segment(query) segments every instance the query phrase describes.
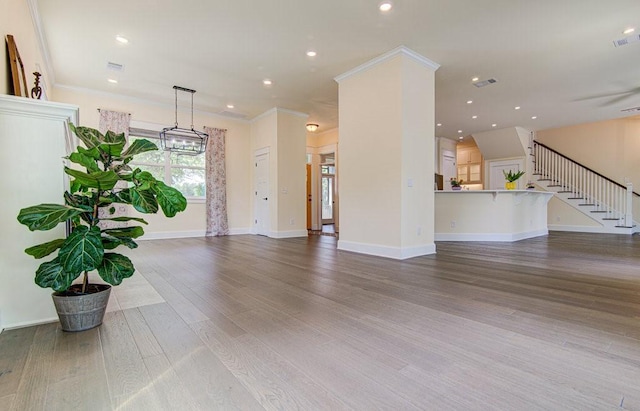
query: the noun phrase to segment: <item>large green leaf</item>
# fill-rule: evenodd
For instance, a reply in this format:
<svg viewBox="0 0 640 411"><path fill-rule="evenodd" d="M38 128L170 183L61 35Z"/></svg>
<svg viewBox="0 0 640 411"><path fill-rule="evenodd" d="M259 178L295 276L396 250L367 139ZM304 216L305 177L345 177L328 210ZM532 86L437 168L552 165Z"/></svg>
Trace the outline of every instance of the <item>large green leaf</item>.
<svg viewBox="0 0 640 411"><path fill-rule="evenodd" d="M158 150L158 148L155 144L150 141L146 139L135 139L131 144L121 155L123 157L131 157L141 153Z"/></svg>
<svg viewBox="0 0 640 411"><path fill-rule="evenodd" d="M133 226L129 227L125 227L106 229L102 231L103 233L113 237L122 238L137 238L144 235L144 231L142 227L138 226Z"/></svg>
<svg viewBox="0 0 640 411"><path fill-rule="evenodd" d="M118 174L111 170L107 171L102 171L87 173L65 167L64 170L67 174L75 178L75 181L79 182L82 186L90 188L95 188L102 191L112 189L119 180Z"/></svg>
<svg viewBox="0 0 640 411"><path fill-rule="evenodd" d="M56 291L61 292L67 290L71 285L74 280L78 277L80 273L72 274L65 271L60 263L59 258L57 257L51 261L41 264L36 273L35 280L36 284L43 288L51 288Z"/></svg>
<svg viewBox="0 0 640 411"><path fill-rule="evenodd" d="M129 258L120 254L114 253L105 253L101 264L97 269L101 278L108 283L114 285L119 285L125 277L126 278L131 277L135 270L133 264Z"/></svg>
<svg viewBox="0 0 640 411"><path fill-rule="evenodd" d="M99 149L108 154L109 156L116 157L120 156L124 147L126 143L126 139L124 133L118 134L108 130L104 137L104 142L99 145Z"/></svg>
<svg viewBox="0 0 640 411"><path fill-rule="evenodd" d="M104 220L116 221L119 222L134 221L142 223L146 225L148 225L148 224L145 220L141 218L132 217L120 216L122 217L105 218L101 218L101 221Z"/></svg>
<svg viewBox="0 0 640 411"><path fill-rule="evenodd" d="M177 213L186 210L187 202L184 196L177 189L168 186L164 183L158 180L153 189L156 194L158 203L166 217L174 217Z"/></svg>
<svg viewBox="0 0 640 411"><path fill-rule="evenodd" d="M124 237L119 238L106 235L102 235L102 240L103 246L105 250L111 250L116 248L121 245L123 245L131 249L134 249L138 247L138 244L130 238Z"/></svg>
<svg viewBox="0 0 640 411"><path fill-rule="evenodd" d="M81 154L85 155L95 160L99 160L101 159L100 154L100 152L97 147L95 147L91 149L86 149L80 146L77 147L77 152Z"/></svg>
<svg viewBox="0 0 640 411"><path fill-rule="evenodd" d="M72 207L64 205L52 204L40 204L40 205L28 207L21 210L17 218L20 223L27 226L32 231L38 230L43 231L49 230L61 223L82 213L82 209Z"/></svg>
<svg viewBox="0 0 640 411"><path fill-rule="evenodd" d="M91 157L84 154L78 152L74 152L69 156L69 160L77 164L79 164L86 168L90 172L94 172L101 171L95 159Z"/></svg>
<svg viewBox="0 0 640 411"><path fill-rule="evenodd" d="M25 253L32 256L37 259L42 258L50 254L60 248L66 240L64 239L57 239L52 241L34 246L25 249Z"/></svg>
<svg viewBox="0 0 640 411"><path fill-rule="evenodd" d="M72 124L70 124L70 128L85 145L87 149L91 149L100 145L104 140L104 136L97 130L92 128L79 126L80 127L76 127Z"/></svg>
<svg viewBox="0 0 640 411"><path fill-rule="evenodd" d="M98 227L79 226L75 228L59 251L60 262L64 270L69 273L76 274L85 271L90 271L96 269L101 263L103 257L104 251L101 239L100 230Z"/></svg>
<svg viewBox="0 0 640 411"><path fill-rule="evenodd" d="M152 214L158 212L158 203L154 194L151 190L140 190L135 187L129 189L131 197L131 203L137 211L144 213Z"/></svg>

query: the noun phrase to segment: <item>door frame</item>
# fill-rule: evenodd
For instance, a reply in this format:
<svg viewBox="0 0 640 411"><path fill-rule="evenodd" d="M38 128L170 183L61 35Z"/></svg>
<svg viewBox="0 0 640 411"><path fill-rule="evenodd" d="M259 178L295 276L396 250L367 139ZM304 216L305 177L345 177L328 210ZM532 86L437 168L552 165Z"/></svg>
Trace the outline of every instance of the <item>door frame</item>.
<svg viewBox="0 0 640 411"><path fill-rule="evenodd" d="M258 176L256 171L258 158L266 155L267 165L267 198L271 197L271 188L270 151L268 146L254 151L254 155L253 160L254 164L253 171L253 193L252 197L253 205L253 218L254 222L252 225L252 233L260 235L270 236L271 210L271 202L267 199L266 222L258 224L259 208L261 204L258 198Z"/></svg>

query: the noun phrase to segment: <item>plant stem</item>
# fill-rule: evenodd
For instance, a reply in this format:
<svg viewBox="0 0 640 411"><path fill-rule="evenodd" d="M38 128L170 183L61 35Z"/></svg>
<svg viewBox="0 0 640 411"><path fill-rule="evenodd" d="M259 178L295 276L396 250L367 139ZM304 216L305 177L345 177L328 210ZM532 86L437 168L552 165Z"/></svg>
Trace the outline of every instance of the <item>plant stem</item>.
<svg viewBox="0 0 640 411"><path fill-rule="evenodd" d="M86 291L88 284L88 273L89 272L85 271L84 272L82 287L82 292L83 294L87 292Z"/></svg>

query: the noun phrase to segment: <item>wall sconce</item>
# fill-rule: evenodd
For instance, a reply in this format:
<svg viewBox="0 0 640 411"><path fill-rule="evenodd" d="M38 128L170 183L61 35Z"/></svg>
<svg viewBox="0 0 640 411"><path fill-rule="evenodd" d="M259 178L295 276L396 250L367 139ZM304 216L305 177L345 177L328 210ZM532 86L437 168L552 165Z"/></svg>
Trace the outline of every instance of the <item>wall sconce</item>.
<svg viewBox="0 0 640 411"><path fill-rule="evenodd" d="M319 125L318 124L308 123L310 124L306 124L306 129L310 132L314 132L318 129Z"/></svg>

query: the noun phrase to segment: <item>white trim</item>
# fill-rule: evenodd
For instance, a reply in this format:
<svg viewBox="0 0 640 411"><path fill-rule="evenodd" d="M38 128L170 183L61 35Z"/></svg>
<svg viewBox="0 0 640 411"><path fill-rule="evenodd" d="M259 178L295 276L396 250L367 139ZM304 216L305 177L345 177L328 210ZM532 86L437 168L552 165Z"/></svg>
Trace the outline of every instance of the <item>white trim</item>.
<svg viewBox="0 0 640 411"><path fill-rule="evenodd" d="M58 88L97 96L109 97L137 104L150 106L161 107L166 109L170 108L173 112L175 109L175 103L166 103L155 100L151 100L98 90L61 84L55 84L54 88ZM215 112L194 109L193 112L200 115L207 116L212 116L221 119L246 124L250 124L249 120L233 117L225 116ZM178 109L180 113L188 113L191 107L178 105ZM172 119L162 127L173 126ZM108 107L101 107L106 109Z"/></svg>
<svg viewBox="0 0 640 411"><path fill-rule="evenodd" d="M412 247L396 247L368 244L342 240L338 240L337 249L340 250L358 253L401 260L425 255L436 254L436 248L435 243Z"/></svg>
<svg viewBox="0 0 640 411"><path fill-rule="evenodd" d="M404 46L400 46L375 58L348 71L335 77L334 80L339 83L347 78L359 73L369 70L377 65L393 58L399 55L403 55L412 59L418 63L434 71L438 69L440 65L408 48Z"/></svg>
<svg viewBox="0 0 640 411"><path fill-rule="evenodd" d="M43 58L44 70L49 84L53 87L56 83L55 78L55 72L53 69L53 65L49 50L48 43L42 27L42 21L37 4L37 0L27 0L27 2L32 20L38 43ZM54 90L45 90L44 91L50 96Z"/></svg>
<svg viewBox="0 0 640 411"><path fill-rule="evenodd" d="M270 146L265 146L267 147L264 147L254 150L254 159L253 159L255 162L255 157L265 154L269 154L270 152Z"/></svg>
<svg viewBox="0 0 640 411"><path fill-rule="evenodd" d="M0 112L23 117L33 117L54 119L63 121L67 120L77 125L78 123L78 113L79 107L74 105L49 101L45 101L10 95L0 95Z"/></svg>
<svg viewBox="0 0 640 411"><path fill-rule="evenodd" d="M303 237L307 237L309 232L305 229L303 230L280 231L270 231L268 237L270 238L281 239L286 238Z"/></svg>
<svg viewBox="0 0 640 411"><path fill-rule="evenodd" d="M525 239L548 235L548 229L539 229L541 230L536 230L517 233L435 233L435 241L475 241L498 242L513 242Z"/></svg>
<svg viewBox="0 0 640 411"><path fill-rule="evenodd" d="M230 228L229 231L229 235L243 235L252 234L252 230L251 227L243 227L239 228Z"/></svg>
<svg viewBox="0 0 640 411"><path fill-rule="evenodd" d="M206 233L206 230L192 230L190 231L179 231L157 232L147 233L142 236L137 240L149 240L166 239L183 238L200 237L204 237Z"/></svg>
<svg viewBox="0 0 640 411"><path fill-rule="evenodd" d="M577 232L594 233L617 234L632 234L638 231L636 227L628 228L630 227L615 227L599 226L559 225L554 225L550 224L548 227L550 231L558 231Z"/></svg>
<svg viewBox="0 0 640 411"><path fill-rule="evenodd" d="M293 115L299 117L307 119L310 115L308 114L288 109L276 107L274 107L248 120L249 123L253 123L272 114L280 112Z"/></svg>
<svg viewBox="0 0 640 411"><path fill-rule="evenodd" d="M10 324L0 329L0 331L6 331L21 328L33 326L58 322L60 317L57 316L41 319L29 321L24 321Z"/></svg>

